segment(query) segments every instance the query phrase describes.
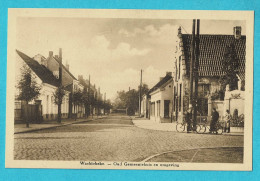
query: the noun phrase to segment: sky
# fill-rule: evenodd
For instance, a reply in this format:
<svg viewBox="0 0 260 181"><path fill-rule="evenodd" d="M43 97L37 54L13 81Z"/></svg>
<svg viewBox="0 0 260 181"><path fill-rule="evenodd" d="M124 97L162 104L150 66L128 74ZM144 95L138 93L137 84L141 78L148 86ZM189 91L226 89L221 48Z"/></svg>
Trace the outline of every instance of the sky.
<svg viewBox="0 0 260 181"><path fill-rule="evenodd" d="M60 18L18 17L17 24L16 48L31 57L38 54L48 57L49 51L53 51L55 55L59 53L59 48L62 48L63 60L63 64L68 63L72 74L76 77L83 75L86 79L90 74L92 83L101 88L101 93L106 93L106 97L113 100L116 96L117 92L121 90L136 89L140 83L140 70L143 69L143 83L148 84L149 89L153 86L168 72L173 70L174 51L176 46L178 26L182 26L182 34L191 33L192 25L192 20L156 19L109 19L101 18L97 19L89 18ZM233 26L242 26L242 35L246 33L244 21L200 20L200 34L233 34Z"/></svg>

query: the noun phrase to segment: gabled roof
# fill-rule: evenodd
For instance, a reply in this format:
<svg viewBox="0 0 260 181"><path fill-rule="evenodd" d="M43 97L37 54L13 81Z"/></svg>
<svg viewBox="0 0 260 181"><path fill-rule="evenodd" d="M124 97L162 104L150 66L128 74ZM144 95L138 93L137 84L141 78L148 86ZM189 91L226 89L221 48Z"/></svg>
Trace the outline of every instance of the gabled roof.
<svg viewBox="0 0 260 181"><path fill-rule="evenodd" d="M69 84L65 86L64 85L64 89L71 92L73 88L73 83Z"/></svg>
<svg viewBox="0 0 260 181"><path fill-rule="evenodd" d="M80 78L78 79L81 85L82 85L86 88L88 88L89 86L89 81L86 79ZM90 83L90 89L94 91L98 90L91 84Z"/></svg>
<svg viewBox="0 0 260 181"><path fill-rule="evenodd" d="M52 72L43 65L40 64L36 61L25 54L17 50L16 51L18 54L24 61L32 70L44 83L47 83L54 86L59 86L59 80L54 76Z"/></svg>
<svg viewBox="0 0 260 181"><path fill-rule="evenodd" d="M204 34L199 36L200 43L199 46L200 53L199 58L199 76L220 76L225 74L222 70L222 62L227 46L229 46L233 43L235 48L237 59L238 57L238 69L240 78L243 80L245 76L245 66L246 58L245 60L246 50L246 36L243 36L239 39L235 39L234 35L208 35ZM189 74L190 66L189 66L191 58L191 52L190 48L191 48L192 34L182 34L183 47L184 51L185 61L187 74Z"/></svg>
<svg viewBox="0 0 260 181"><path fill-rule="evenodd" d="M173 78L172 77L172 76L167 74L164 78L163 76L163 79L159 81L156 85L149 90L148 93L149 94L154 91L160 88L166 83Z"/></svg>
<svg viewBox="0 0 260 181"><path fill-rule="evenodd" d="M74 79L77 80L69 70L62 64L62 68ZM57 61L59 64L59 60L57 60L53 55L53 59Z"/></svg>

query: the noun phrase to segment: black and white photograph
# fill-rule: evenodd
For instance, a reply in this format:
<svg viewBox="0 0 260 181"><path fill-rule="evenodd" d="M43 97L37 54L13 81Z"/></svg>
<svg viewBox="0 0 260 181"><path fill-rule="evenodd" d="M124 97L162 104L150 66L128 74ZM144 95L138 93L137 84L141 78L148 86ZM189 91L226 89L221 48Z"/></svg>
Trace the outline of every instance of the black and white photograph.
<svg viewBox="0 0 260 181"><path fill-rule="evenodd" d="M6 167L15 168L130 169L173 170L252 170L252 118L253 96L253 13L249 11L190 11L142 10L36 9L9 9L8 23L7 94L6 133Z"/></svg>

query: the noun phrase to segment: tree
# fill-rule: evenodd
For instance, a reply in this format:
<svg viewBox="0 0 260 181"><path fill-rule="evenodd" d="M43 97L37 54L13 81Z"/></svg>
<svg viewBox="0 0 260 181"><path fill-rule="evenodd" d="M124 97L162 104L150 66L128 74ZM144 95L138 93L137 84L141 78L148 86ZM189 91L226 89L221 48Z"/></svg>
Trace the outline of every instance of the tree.
<svg viewBox="0 0 260 181"><path fill-rule="evenodd" d="M87 89L89 88L84 87L82 94L82 101L84 105L85 109L85 117L88 117L89 112L90 110L89 111L90 99L90 93L87 91L91 91Z"/></svg>
<svg viewBox="0 0 260 181"><path fill-rule="evenodd" d="M142 95L147 94L149 90L148 85L144 83L143 84L141 88L141 91ZM138 87L140 87L139 85ZM140 89L139 88L139 90L140 90Z"/></svg>
<svg viewBox="0 0 260 181"><path fill-rule="evenodd" d="M93 118L93 108L96 104L95 96L95 92L91 89L89 91L89 101L90 107L91 105L90 111L92 115Z"/></svg>
<svg viewBox="0 0 260 181"><path fill-rule="evenodd" d="M117 94L118 94L114 102L114 107L117 109L127 109L128 114L132 115L138 110L139 106L139 100L140 90L139 85L138 90L138 91L134 89L127 91L128 92L122 91L118 91ZM142 95L147 94L149 90L147 84L143 84L141 88L141 91Z"/></svg>
<svg viewBox="0 0 260 181"><path fill-rule="evenodd" d="M21 70L21 78L18 83L17 87L19 90L18 100L23 100L26 102L27 106L29 102L37 98L40 94L41 86L37 84L36 79L36 78L32 73L31 69L25 66L23 66L23 68ZM30 119L26 118L26 127L29 127L29 120ZM25 114L28 115L28 114L29 113Z"/></svg>
<svg viewBox="0 0 260 181"><path fill-rule="evenodd" d="M76 112L76 106L80 106L83 102L82 96L83 98L82 93L83 92L79 89L77 90L76 91L72 93L72 102L74 105L74 112ZM76 115L75 120L77 117Z"/></svg>
<svg viewBox="0 0 260 181"><path fill-rule="evenodd" d="M224 73L224 75L220 77L219 81L221 85L221 91L219 92L225 92L226 86L227 85L229 85L229 89L232 90L234 90L238 88L238 79L237 75L238 71L238 60L235 49L235 45L233 43L228 46L227 47L225 51L223 60L222 61L223 67L222 69ZM222 97L223 99L223 94Z"/></svg>
<svg viewBox="0 0 260 181"><path fill-rule="evenodd" d="M109 99L105 101L104 102L104 113L107 113L105 112L110 113L110 111L109 111L112 107L111 101Z"/></svg>
<svg viewBox="0 0 260 181"><path fill-rule="evenodd" d="M65 91L63 86L59 86L53 94L54 98L54 103L59 106L62 104L63 98L65 95ZM61 109L58 109L58 123L61 123Z"/></svg>
<svg viewBox="0 0 260 181"><path fill-rule="evenodd" d="M100 109L104 108L103 107L103 101L101 99L97 98L96 102L97 112L97 117L100 113Z"/></svg>

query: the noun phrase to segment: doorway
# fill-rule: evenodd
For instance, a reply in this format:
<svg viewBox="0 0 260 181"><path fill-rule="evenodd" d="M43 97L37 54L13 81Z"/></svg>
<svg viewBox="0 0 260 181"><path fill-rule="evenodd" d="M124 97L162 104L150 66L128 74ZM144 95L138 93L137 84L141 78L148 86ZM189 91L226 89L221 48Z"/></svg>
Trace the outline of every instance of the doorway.
<svg viewBox="0 0 260 181"><path fill-rule="evenodd" d="M171 100L164 100L164 118L169 118L169 111L170 105L169 107L170 101Z"/></svg>

